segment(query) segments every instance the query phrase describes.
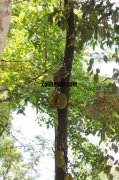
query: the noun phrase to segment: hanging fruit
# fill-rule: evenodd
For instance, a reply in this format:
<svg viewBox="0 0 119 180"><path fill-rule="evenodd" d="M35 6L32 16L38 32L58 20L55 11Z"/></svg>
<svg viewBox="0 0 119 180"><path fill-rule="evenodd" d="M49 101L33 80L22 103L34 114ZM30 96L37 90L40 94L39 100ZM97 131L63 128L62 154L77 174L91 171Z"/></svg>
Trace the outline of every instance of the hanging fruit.
<svg viewBox="0 0 119 180"><path fill-rule="evenodd" d="M66 173L68 174L65 174L64 179L65 180L73 180L72 175L70 173Z"/></svg>
<svg viewBox="0 0 119 180"><path fill-rule="evenodd" d="M56 151L55 153L56 165L58 168L62 168L65 164L64 152L62 151Z"/></svg>
<svg viewBox="0 0 119 180"><path fill-rule="evenodd" d="M51 108L57 108L57 100L58 96L57 91L54 90L50 93L49 98L49 103Z"/></svg>
<svg viewBox="0 0 119 180"><path fill-rule="evenodd" d="M57 107L60 109L64 109L67 105L67 96L65 94L61 93L59 95L58 93L57 103Z"/></svg>

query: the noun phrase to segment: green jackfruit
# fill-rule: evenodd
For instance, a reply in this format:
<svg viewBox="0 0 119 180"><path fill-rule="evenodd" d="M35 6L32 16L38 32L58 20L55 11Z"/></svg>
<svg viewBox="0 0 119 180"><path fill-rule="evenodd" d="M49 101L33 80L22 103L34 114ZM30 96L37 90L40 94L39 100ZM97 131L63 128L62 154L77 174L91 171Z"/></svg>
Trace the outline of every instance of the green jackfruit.
<svg viewBox="0 0 119 180"><path fill-rule="evenodd" d="M67 105L67 96L65 94L61 93L59 95L58 93L57 103L57 107L60 109L64 109Z"/></svg>
<svg viewBox="0 0 119 180"><path fill-rule="evenodd" d="M55 153L56 165L57 167L62 168L65 164L64 152L62 151L56 151Z"/></svg>
<svg viewBox="0 0 119 180"><path fill-rule="evenodd" d="M58 95L57 97L57 91L54 90L54 92L53 90L49 96L49 103L51 108L57 108L57 99Z"/></svg>
<svg viewBox="0 0 119 180"><path fill-rule="evenodd" d="M73 180L72 175L70 173L66 173L68 174L65 174L64 179L65 180Z"/></svg>

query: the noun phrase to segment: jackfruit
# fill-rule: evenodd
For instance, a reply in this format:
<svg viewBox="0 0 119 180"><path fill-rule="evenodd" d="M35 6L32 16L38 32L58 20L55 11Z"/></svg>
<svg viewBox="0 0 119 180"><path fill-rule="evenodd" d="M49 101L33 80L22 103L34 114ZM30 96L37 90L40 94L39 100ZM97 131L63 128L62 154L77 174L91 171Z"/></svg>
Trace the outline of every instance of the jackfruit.
<svg viewBox="0 0 119 180"><path fill-rule="evenodd" d="M62 151L56 151L55 154L56 166L60 168L62 168L65 164L64 152Z"/></svg>
<svg viewBox="0 0 119 180"><path fill-rule="evenodd" d="M64 109L67 105L67 96L65 94L61 93L59 95L58 93L57 102L57 107L60 109Z"/></svg>
<svg viewBox="0 0 119 180"><path fill-rule="evenodd" d="M54 90L54 92L53 90L49 96L49 103L51 108L57 108L57 99L58 95L57 97L57 91Z"/></svg>
<svg viewBox="0 0 119 180"><path fill-rule="evenodd" d="M66 173L68 174L65 174L64 179L65 180L73 180L72 175L70 173Z"/></svg>

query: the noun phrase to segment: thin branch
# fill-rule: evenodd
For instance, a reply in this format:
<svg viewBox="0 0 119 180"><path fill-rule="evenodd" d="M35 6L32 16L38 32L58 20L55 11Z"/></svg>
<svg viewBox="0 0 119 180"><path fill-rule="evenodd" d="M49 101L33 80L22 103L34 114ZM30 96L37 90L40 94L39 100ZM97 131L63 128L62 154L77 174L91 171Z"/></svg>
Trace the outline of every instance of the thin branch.
<svg viewBox="0 0 119 180"><path fill-rule="evenodd" d="M43 31L44 33L44 44L45 42L44 49L44 53L45 61L45 65L46 67L48 57L47 46L47 42L46 38L47 40L45 30Z"/></svg>
<svg viewBox="0 0 119 180"><path fill-rule="evenodd" d="M26 79L27 82L28 80L28 83L32 83L33 81L37 81L38 79L41 75L42 74L38 75L35 77Z"/></svg>
<svg viewBox="0 0 119 180"><path fill-rule="evenodd" d="M32 65L39 70L41 70L42 72L42 70L39 66L32 62L28 62L32 64L30 65Z"/></svg>
<svg viewBox="0 0 119 180"><path fill-rule="evenodd" d="M7 88L0 89L0 92L8 91L10 90L6 87Z"/></svg>
<svg viewBox="0 0 119 180"><path fill-rule="evenodd" d="M3 177L3 180L5 180L8 173L11 167L11 162L9 162L9 164L5 173Z"/></svg>
<svg viewBox="0 0 119 180"><path fill-rule="evenodd" d="M0 99L0 103L7 102L12 100L12 97L11 97L4 99Z"/></svg>
<svg viewBox="0 0 119 180"><path fill-rule="evenodd" d="M8 118L6 116L6 123L3 129L0 133L0 136L2 136L4 132L5 131L7 126L8 126Z"/></svg>
<svg viewBox="0 0 119 180"><path fill-rule="evenodd" d="M25 150L29 152L29 147L28 149L27 145L24 144L20 141L18 141L20 140L16 138L12 133L13 132L9 132L6 130L9 134L10 133L11 136L24 148L24 152ZM35 157L34 154L36 153L31 153L33 157ZM39 151L42 155L43 155L43 152ZM30 145L31 148L35 148L34 147Z"/></svg>
<svg viewBox="0 0 119 180"><path fill-rule="evenodd" d="M20 62L21 64L21 62L25 63L30 61L28 60L23 61L13 60L7 60L1 59L0 61L7 63L10 63L8 62L12 63L16 63Z"/></svg>
<svg viewBox="0 0 119 180"><path fill-rule="evenodd" d="M98 22L100 23L102 19L103 21L103 18L108 17L113 13L111 12L107 13L106 13L99 18Z"/></svg>

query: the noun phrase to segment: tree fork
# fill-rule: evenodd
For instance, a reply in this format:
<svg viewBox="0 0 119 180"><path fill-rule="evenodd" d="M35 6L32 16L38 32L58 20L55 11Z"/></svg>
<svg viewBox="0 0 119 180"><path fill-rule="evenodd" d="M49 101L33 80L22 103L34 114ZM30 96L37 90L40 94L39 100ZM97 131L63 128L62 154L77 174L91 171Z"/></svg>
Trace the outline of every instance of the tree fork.
<svg viewBox="0 0 119 180"><path fill-rule="evenodd" d="M65 175L67 171L67 165L68 161L67 154L68 147L67 142L67 135L68 117L68 103L67 106L63 109L57 109L58 113L58 124L57 128L55 132L55 151L56 151L60 150L64 152L65 161L66 163L66 167L64 167L60 168L56 166L56 162L55 165L55 180L63 180ZM70 16L66 17L68 26L68 28L66 32L66 43L64 57L64 63L66 66L67 71L69 72L69 76L67 78L66 76L65 82L69 82L70 80L70 76L72 67L74 52L74 45L73 43L75 39L75 25L73 7L72 7L69 5L68 0L65 0L64 3L64 7ZM66 95L69 102L69 94L70 88L68 87L61 87L60 91ZM67 7L68 5L68 9Z"/></svg>

